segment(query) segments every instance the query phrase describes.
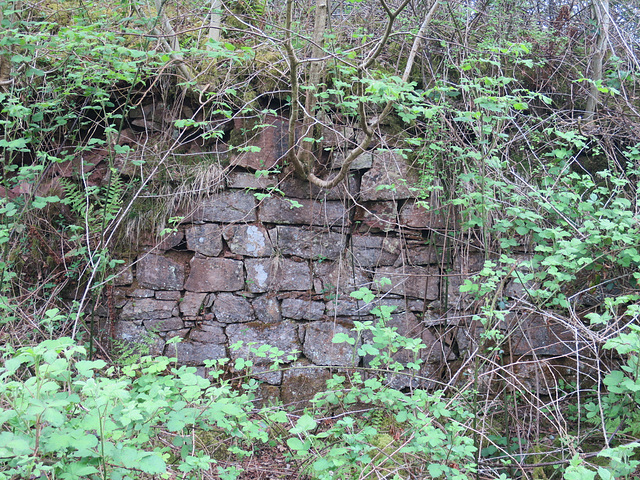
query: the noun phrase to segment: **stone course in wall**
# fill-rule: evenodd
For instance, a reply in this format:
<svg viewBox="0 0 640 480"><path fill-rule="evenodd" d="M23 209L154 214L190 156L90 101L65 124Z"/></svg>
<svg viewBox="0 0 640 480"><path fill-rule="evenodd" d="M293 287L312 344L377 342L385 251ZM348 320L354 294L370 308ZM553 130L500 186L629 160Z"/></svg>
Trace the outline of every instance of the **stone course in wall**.
<svg viewBox="0 0 640 480"><path fill-rule="evenodd" d="M388 379L396 387L433 386L444 368L449 371L466 348L471 348L479 330L472 330L464 310L472 305L472 299L457 292L464 279L481 269L484 258L480 252L463 263L458 247L450 239L456 224L456 216L432 199L418 199L408 183L416 178L404 157L392 151L368 151L354 164L346 182L327 192L294 177L290 171L257 177L252 170L274 166L283 152L280 123L255 141L264 150L245 154L231 162L234 166L226 176L226 188L201 201L169 241L140 252L132 268L127 268L116 278L117 338L130 343L146 342L153 354L177 355L179 363L203 367L206 360L252 358L256 376L268 384L268 395L278 394L287 403L306 399L323 385L331 370L369 364L370 358L358 358L352 345L332 343L335 333L352 334L353 321L372 320L371 310L377 303L396 306L391 323L401 335L421 338L427 347L422 354L424 379L419 381L400 375ZM512 355L563 355L572 341L566 330L544 318L527 316L504 327L515 331ZM275 373L268 369L268 358L255 355L251 349L268 344L284 352L287 365L300 368ZM380 293L374 303L366 305L348 295L362 286ZM523 295L523 286L507 284L504 296ZM332 159L335 168L342 164L339 152ZM407 352L398 352L398 360L410 361ZM182 338L178 344L165 344L174 336ZM282 192L265 196L274 185Z"/></svg>

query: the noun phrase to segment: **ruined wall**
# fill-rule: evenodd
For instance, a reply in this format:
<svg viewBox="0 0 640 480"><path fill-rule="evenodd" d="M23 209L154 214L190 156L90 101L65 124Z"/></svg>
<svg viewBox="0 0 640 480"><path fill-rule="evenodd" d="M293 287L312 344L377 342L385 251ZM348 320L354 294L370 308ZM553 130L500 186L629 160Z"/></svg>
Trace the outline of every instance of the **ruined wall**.
<svg viewBox="0 0 640 480"><path fill-rule="evenodd" d="M401 335L421 338L426 345L422 375L431 380L413 381L426 388L454 375L464 354L482 329L472 319L473 301L457 292L464 279L480 269L485 257L480 245L458 234L455 213L439 206L435 198L419 200L411 184L418 177L398 152L372 149L357 160L344 184L325 192L297 178L282 165L279 173L256 177L254 170L275 168L284 151L285 126L276 124L255 141L262 151L245 153L233 159L225 177L225 188L200 202L175 232L158 245L139 252L135 263L118 277L113 294L118 320L114 325L115 338L128 342L148 342L152 354L177 355L179 362L204 368L206 359L252 357L257 375L265 382L264 395L281 397L286 403L302 400L323 386L331 371L313 366L340 367L366 364L367 358L354 359L351 346L331 343L336 332L350 333L354 320L372 320L371 307L348 296L363 285L379 293L376 303L396 306L392 323ZM508 353L512 359L522 356L565 355L573 338L560 326L525 312L512 312L501 328L514 330ZM268 359L253 356L248 346L272 345L290 355L289 365L307 368L268 372ZM501 299L508 301L524 294L522 285L506 283ZM333 152L330 168L339 168L342 156L338 145ZM408 386L408 377L389 379L396 387ZM183 340L175 345L165 343L176 335ZM236 350L229 348L240 341L244 345Z"/></svg>

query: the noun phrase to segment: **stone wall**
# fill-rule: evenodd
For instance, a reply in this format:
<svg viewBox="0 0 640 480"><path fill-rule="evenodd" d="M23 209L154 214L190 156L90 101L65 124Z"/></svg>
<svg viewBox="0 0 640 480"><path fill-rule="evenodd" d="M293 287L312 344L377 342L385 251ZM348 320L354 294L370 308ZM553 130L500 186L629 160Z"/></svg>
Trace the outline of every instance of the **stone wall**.
<svg viewBox="0 0 640 480"><path fill-rule="evenodd" d="M331 190L321 190L295 177L287 167L278 168L282 172L256 177L255 169L278 167L284 126L274 131L267 130L257 142L262 151L246 153L234 158L227 172L223 190L202 200L187 216L177 232L139 253L133 265L118 277L113 294L118 320L114 325L115 337L125 342L148 342L152 354L177 355L178 362L203 368L208 359L252 357L257 376L265 382L265 395L280 396L286 403L304 399L323 385L331 369L366 364L368 358L354 358L354 348L331 342L337 332L351 333L354 320L373 320L369 306L348 295L363 286L380 293L375 302L395 306L392 323L402 335L421 338L425 344L422 386L430 387L455 374L465 350L471 349L481 329L471 319L473 301L457 291L460 284L483 265L484 251L469 238L461 243L455 213L439 206L436 198L419 200L411 185L417 175L398 152L378 150L367 151L354 163L346 182ZM502 327L516 331L509 354L519 356L565 355L573 338L560 326L544 318L514 311ZM266 358L252 354L249 347L268 344L278 348L288 357L288 365L302 368L271 372ZM505 302L525 294L519 284L505 284ZM344 156L336 148L329 169L339 167ZM389 379L396 387L410 386L406 377ZM165 344L173 336L183 339L178 344ZM240 349L229 347L242 341Z"/></svg>

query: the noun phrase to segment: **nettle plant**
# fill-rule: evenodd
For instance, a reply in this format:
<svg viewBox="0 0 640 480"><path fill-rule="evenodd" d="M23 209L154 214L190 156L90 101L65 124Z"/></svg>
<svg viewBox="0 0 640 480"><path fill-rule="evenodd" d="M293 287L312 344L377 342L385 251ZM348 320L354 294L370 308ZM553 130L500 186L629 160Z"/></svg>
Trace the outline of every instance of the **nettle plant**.
<svg viewBox="0 0 640 480"><path fill-rule="evenodd" d="M251 418L254 383L239 391L231 387L230 382L221 380L223 362L211 363L211 378L207 379L197 375L195 367L175 366L175 359L143 357L136 363L118 369L106 366L103 360L86 360L86 350L68 338L46 341L34 347L24 347L13 353L5 351L4 367L0 370L2 411L0 415L0 478L129 479L160 475L164 478L169 470L176 470L187 478L194 472L210 469L217 461L194 444L198 435L207 434L210 439L223 438L229 450L240 457L251 452L250 442L266 441L267 431ZM235 478L234 470L221 466L217 470L221 478Z"/></svg>
<svg viewBox="0 0 640 480"><path fill-rule="evenodd" d="M425 346L420 339L407 338L399 335L396 328L388 325L394 307L381 305L371 310L377 320L354 323L353 335L338 334L333 338L334 343L346 343L355 347L354 359L367 358L367 366L355 366L335 374L327 383L327 390L317 394L312 402L313 407L298 419L287 442L295 458L310 463L309 472L313 478L323 479L342 478L366 478L373 475L391 479L400 479L408 477L466 479L475 471L473 439L467 436L467 425L471 417L464 407L444 398L441 392L432 393L424 389L413 387L407 393L391 386L391 379L400 375L413 380L416 385L427 379L420 376L420 352ZM375 293L364 287L350 295L366 303L374 301ZM399 361L398 353L404 353Z"/></svg>

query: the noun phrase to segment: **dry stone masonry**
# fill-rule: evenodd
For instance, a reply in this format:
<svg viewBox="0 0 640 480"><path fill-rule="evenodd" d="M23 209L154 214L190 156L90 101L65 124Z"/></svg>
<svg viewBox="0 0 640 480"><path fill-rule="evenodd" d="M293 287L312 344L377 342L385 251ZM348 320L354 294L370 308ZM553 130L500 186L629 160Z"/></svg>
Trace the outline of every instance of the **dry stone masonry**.
<svg viewBox="0 0 640 480"><path fill-rule="evenodd" d="M457 374L465 350L473 348L482 328L472 318L473 299L460 294L457 288L483 265L484 253L470 241L461 242L455 212L440 207L434 200L421 198L411 186L417 177L403 155L390 150L368 150L352 166L346 182L331 190L322 190L297 178L282 164L284 125L276 123L256 140L262 152L246 152L231 161L223 189L200 202L174 234L140 252L132 266L118 276L114 292L117 317L113 328L119 341L149 345L151 354L177 356L179 362L204 369L206 360L252 358L256 376L265 382L264 395L281 397L286 403L303 400L322 387L332 370L367 364L370 359L357 357L353 346L331 342L336 333L351 334L354 320L373 320L370 305L348 295L363 286L379 293L375 303L396 306L391 323L401 335L421 338L426 345L421 382L400 375L389 380L397 388L413 386L434 387L440 380ZM500 328L515 330L510 355L543 357L567 355L574 340L562 326L540 317L516 311ZM251 349L267 344L280 349L292 369L270 372L268 358L257 356ZM524 293L521 285L506 284L505 297L516 297ZM339 168L345 155L336 147L330 167ZM279 171L257 177L255 170L274 167ZM399 352L399 360L410 361L406 352ZM180 337L181 342L166 344L173 337Z"/></svg>

